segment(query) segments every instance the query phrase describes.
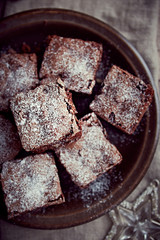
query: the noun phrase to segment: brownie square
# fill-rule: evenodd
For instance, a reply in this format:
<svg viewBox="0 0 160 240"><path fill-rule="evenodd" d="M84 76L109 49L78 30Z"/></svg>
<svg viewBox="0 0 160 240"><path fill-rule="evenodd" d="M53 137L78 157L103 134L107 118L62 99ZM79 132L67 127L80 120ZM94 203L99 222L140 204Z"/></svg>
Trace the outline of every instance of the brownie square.
<svg viewBox="0 0 160 240"><path fill-rule="evenodd" d="M29 54L25 53L23 54L19 54L13 51L11 51L11 52L7 54L3 54L0 59L0 87L1 85L0 92L0 111L9 111L9 102L11 98L19 92L28 90L29 89L34 88L39 83L37 71L37 58L35 54Z"/></svg>
<svg viewBox="0 0 160 240"><path fill-rule="evenodd" d="M6 117L1 114L0 117L0 166L3 162L8 161L14 159L21 149L22 148L19 136L17 130L16 126Z"/></svg>
<svg viewBox="0 0 160 240"><path fill-rule="evenodd" d="M8 218L11 218L25 212L34 210L40 207L48 206L56 204L64 203L64 197L62 192L55 162L54 157L50 154L46 153L44 154L38 154L33 156L29 156L22 159L19 159L12 161L5 162L2 167L1 180L5 198L5 202L8 212Z"/></svg>
<svg viewBox="0 0 160 240"><path fill-rule="evenodd" d="M48 149L55 149L60 145L77 137L80 133L80 129L77 124L78 122L75 116L75 109L74 105L72 101L71 94L65 90L63 86L59 83L56 84L47 79L43 84L34 89L24 93L20 93L15 96L11 101L11 109L13 113L23 147L27 151L42 152Z"/></svg>
<svg viewBox="0 0 160 240"><path fill-rule="evenodd" d="M86 41L79 39L66 38L55 35L50 37L50 41L48 46L45 52L40 71L40 77L45 78L49 76L56 77L60 75L64 83L64 85L67 89L88 94L91 94L93 88L95 84L95 79L97 70L102 57L102 45L98 43L91 41Z"/></svg>
<svg viewBox="0 0 160 240"><path fill-rule="evenodd" d="M152 88L149 84L145 84L140 78L134 76L118 67L113 65L106 77L104 81L104 86L100 95L97 95L90 105L90 109L102 118L110 123L116 127L129 134L133 134L135 130L139 124L144 114L147 110L152 100L154 92Z"/></svg>
<svg viewBox="0 0 160 240"><path fill-rule="evenodd" d="M70 143L65 146L59 148L56 152L58 156L60 161L64 166L70 175L72 180L76 184L81 188L85 187L99 176L106 172L114 166L120 163L122 159L121 155L115 146L111 144L107 138L104 130L101 124L94 113L89 113L80 120L82 129L82 137L75 142Z"/></svg>

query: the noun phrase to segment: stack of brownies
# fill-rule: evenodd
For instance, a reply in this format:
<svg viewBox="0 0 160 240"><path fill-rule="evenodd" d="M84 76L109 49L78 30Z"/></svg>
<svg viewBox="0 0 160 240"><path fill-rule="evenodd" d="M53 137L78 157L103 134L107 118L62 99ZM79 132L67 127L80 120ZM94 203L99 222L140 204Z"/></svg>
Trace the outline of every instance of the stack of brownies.
<svg viewBox="0 0 160 240"><path fill-rule="evenodd" d="M65 202L61 187L55 160L55 154L70 175L73 182L81 188L85 188L98 177L122 161L122 157L120 153L114 145L110 143L106 132L101 123L100 117L128 134L133 134L144 114L151 103L154 93L152 87L136 77L114 65L112 66L103 82L103 86L99 95L96 95L90 106L91 111L80 119L76 119L77 111L72 99L72 91L79 93L91 95L96 82L96 73L102 58L103 51L102 44L91 41L86 41L79 39L66 38L55 35L52 35L44 53L39 74L37 71L37 58L35 53L17 53L12 50L5 54L2 54L0 60L0 82L1 86L0 93L0 163L2 167L1 176L1 182L4 194L5 202L8 212L8 217L11 218L25 212L34 210L41 207L48 206ZM14 117L11 121L4 116L4 112L11 111ZM22 159L17 157L22 148L24 150L29 153Z"/></svg>

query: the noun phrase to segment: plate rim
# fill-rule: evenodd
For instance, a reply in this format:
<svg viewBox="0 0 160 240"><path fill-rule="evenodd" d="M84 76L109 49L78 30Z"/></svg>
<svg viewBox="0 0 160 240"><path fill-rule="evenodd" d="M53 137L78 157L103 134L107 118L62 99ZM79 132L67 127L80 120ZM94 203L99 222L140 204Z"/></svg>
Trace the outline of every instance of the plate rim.
<svg viewBox="0 0 160 240"><path fill-rule="evenodd" d="M12 24L18 23L19 19L20 18L24 18L31 15L39 15L46 14L48 13L52 15L55 14L62 14L73 15L77 17L83 17L83 19L98 25L101 25L101 28L104 28L110 31L118 37L136 56L139 61L145 70L146 74L147 74L152 86L154 90L154 94L156 113L157 113L156 120L156 125L154 143L150 153L148 164L145 167L141 176L134 184L129 190L126 194L123 199L119 199L119 201L117 201L117 205L118 204L126 198L135 189L142 179L147 171L153 159L158 143L160 128L160 114L159 101L158 92L154 81L151 73L146 63L143 58L133 45L119 32L114 28L107 23L103 22L103 21L84 13L72 10L67 9L51 8L41 8L37 9L34 9L16 13L6 17L1 20L0 21L0 26L2 25L4 30L4 25L5 27L12 19ZM33 228L46 229L51 229L66 228L79 225L85 223L86 223L99 217L105 214L106 210L102 209L100 210L102 211L98 211L98 215L97 213L93 215L88 212L88 218L84 220L76 222L76 220L74 223L66 225L54 227L53 226L49 227L44 227L34 226ZM97 208L99 204L100 203L96 203L92 208ZM1 26L0 28L0 33L3 32ZM8 29L5 30L6 31L11 28L10 23ZM28 226L31 228L33 227L32 226ZM112 208L114 207L113 205ZM111 209L110 207L109 210Z"/></svg>

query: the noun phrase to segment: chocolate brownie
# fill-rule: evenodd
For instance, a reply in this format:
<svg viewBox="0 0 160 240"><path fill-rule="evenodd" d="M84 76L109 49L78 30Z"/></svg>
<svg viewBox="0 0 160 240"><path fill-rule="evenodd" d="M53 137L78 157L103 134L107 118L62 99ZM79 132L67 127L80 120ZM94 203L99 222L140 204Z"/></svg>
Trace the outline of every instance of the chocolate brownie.
<svg viewBox="0 0 160 240"><path fill-rule="evenodd" d="M70 175L73 182L77 184L79 187L83 188L96 179L100 175L101 175L121 162L122 158L121 154L119 152L116 147L109 142L104 133L102 126L94 113L89 113L80 120L82 129L82 134L81 138L74 142L70 143L65 146L61 147L57 149L56 153L59 158L60 162L63 164L67 171Z"/></svg>
<svg viewBox="0 0 160 240"><path fill-rule="evenodd" d="M107 75L104 81L104 86L100 95L97 95L90 105L90 109L98 115L116 127L120 129L129 134L133 134L135 130L139 124L144 114L147 110L152 100L154 92L152 88L149 84L145 84L141 79L132 75L126 71L114 65L110 70Z"/></svg>
<svg viewBox="0 0 160 240"><path fill-rule="evenodd" d="M51 36L49 44L45 52L40 71L40 77L43 78L49 77L51 76L56 77L60 75L64 83L64 85L67 89L88 94L91 94L93 88L95 84L95 78L98 67L101 60L102 54L102 45L98 43L91 41L86 41L79 39L66 38L55 35Z"/></svg>
<svg viewBox="0 0 160 240"><path fill-rule="evenodd" d="M28 53L23 54L19 54L13 51L11 51L11 52L7 54L3 54L0 59L0 87L1 85L0 92L0 111L8 111L9 109L9 104L10 98L14 96L17 93L34 87L39 83L37 71L37 58L35 54L26 54Z"/></svg>
<svg viewBox="0 0 160 240"><path fill-rule="evenodd" d="M29 156L25 158L5 162L2 166L1 180L5 198L5 202L8 212L8 217L11 218L25 212L37 209L37 208L57 204L64 203L64 197L62 192L55 162L54 157L50 154L46 153L44 154L38 154L33 156Z"/></svg>
<svg viewBox="0 0 160 240"><path fill-rule="evenodd" d="M3 162L14 159L21 149L22 148L21 144L17 130L16 126L6 117L1 114L0 117L0 166Z"/></svg>
<svg viewBox="0 0 160 240"><path fill-rule="evenodd" d="M13 113L20 137L22 144L23 148L27 151L43 152L48 149L55 149L60 145L77 137L81 132L79 127L77 124L78 122L75 116L75 108L71 97L71 93L67 92L61 84L59 79L56 84L48 80L44 80L43 84L34 89L24 93L22 92L17 94L11 101L11 109Z"/></svg>

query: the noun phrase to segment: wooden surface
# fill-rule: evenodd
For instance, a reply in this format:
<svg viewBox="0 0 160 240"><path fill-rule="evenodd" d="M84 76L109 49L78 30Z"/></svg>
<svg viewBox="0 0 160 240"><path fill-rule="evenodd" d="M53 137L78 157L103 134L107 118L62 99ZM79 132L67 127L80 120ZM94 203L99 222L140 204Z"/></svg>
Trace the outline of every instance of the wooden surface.
<svg viewBox="0 0 160 240"><path fill-rule="evenodd" d="M0 12L6 16L10 15L14 13L30 9L46 7L70 9L86 13L99 19L109 24L115 28L129 40L137 49L145 60L154 78L158 91L160 86L160 0L118 0L62 0L38 0L40 1L32 0L9 0L5 2L5 9ZM110 225L107 216L103 216L89 223L69 229L59 230L52 230L48 231L28 229L16 226L0 221L0 239L5 240L12 240L10 239L18 240L22 239L27 240L35 239L36 240L73 240L102 240L110 227ZM160 145L159 145L150 168L145 177L130 197L131 198L141 189L145 187L152 178L160 178L160 166L159 162L160 152Z"/></svg>

